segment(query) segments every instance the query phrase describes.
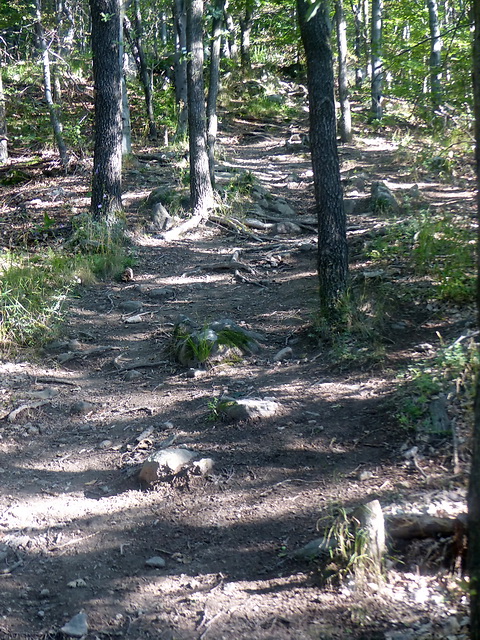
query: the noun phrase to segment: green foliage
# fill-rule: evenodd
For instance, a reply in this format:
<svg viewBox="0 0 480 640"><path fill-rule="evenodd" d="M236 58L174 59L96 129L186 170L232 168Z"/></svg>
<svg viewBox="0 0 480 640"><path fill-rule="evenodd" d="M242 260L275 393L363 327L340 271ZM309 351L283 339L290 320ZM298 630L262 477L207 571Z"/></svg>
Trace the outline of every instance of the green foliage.
<svg viewBox="0 0 480 640"><path fill-rule="evenodd" d="M456 389L461 396L469 411L472 412L475 379L479 371L479 354L477 344L471 339L467 341L458 340L449 345L443 345L433 357L409 367L401 377L403 383L397 394L400 408L396 415L399 423L404 429L414 431L423 426L431 433L432 429L431 418L429 414L429 406L433 397L452 388Z"/></svg>

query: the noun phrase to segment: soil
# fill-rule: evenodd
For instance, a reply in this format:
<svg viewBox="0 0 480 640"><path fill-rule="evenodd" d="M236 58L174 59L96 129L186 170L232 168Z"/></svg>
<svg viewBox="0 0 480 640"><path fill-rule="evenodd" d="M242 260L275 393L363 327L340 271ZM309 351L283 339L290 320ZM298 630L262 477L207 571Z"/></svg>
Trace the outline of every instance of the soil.
<svg viewBox="0 0 480 640"><path fill-rule="evenodd" d="M251 237L211 224L178 241L167 242L158 233L146 231L140 206L152 188L172 179L170 168L151 161L126 171L124 199L136 261L131 282L109 281L83 287L70 303L64 336L36 358L5 359L0 366L3 419L0 425L0 467L2 486L0 517L0 638L28 640L65 637L60 628L82 610L88 618L88 640L107 638L201 640L237 638L270 640L466 637L466 599L454 576L439 568L424 570L440 541L423 542L400 563L391 550L385 581L323 583L320 563L298 560L292 553L320 535L334 507L352 508L376 497L388 513L417 511L452 516L465 511L466 453L460 461L461 473L453 474L449 446L413 465L402 453L415 443L395 419L399 370L422 357L418 345L460 336L473 320L473 310L411 303L397 306L387 328L386 354L381 362L341 365L312 332L317 297L315 234ZM286 149L287 130L238 120L223 131L222 146L227 166L250 171L273 195L286 197L300 221L314 212L312 180L308 155ZM415 179L383 136L361 138L340 150L347 194L368 195L371 181L382 179L401 195L418 183L422 205L474 210L473 181L458 185ZM192 372L174 361L169 348L173 325L181 313L202 325L226 317L262 335L261 353ZM89 173L65 177L38 176L22 187L2 188L6 218L23 210L41 221L45 210L54 219L88 208ZM177 482L172 478L144 491L136 477L143 460L170 439L216 461L213 473ZM215 403L223 396L275 398L281 407L276 416L262 420L230 423L215 419ZM366 238L389 222L365 212L348 216L352 275L357 279L374 277L359 250ZM236 249L252 270L246 282L211 266L230 257ZM121 303L141 302L141 322L131 324ZM401 287L421 286L393 264ZM163 287L174 289L170 299L156 300L150 291ZM288 345L293 351L290 359L275 361L275 354ZM145 562L156 555L165 559L165 567L151 568ZM12 416L11 410L33 404Z"/></svg>

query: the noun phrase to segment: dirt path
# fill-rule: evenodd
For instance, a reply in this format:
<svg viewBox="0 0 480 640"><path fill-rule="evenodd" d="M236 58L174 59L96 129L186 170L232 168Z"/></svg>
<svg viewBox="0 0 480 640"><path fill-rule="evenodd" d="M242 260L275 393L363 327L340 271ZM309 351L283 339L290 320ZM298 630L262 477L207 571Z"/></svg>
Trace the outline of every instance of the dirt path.
<svg viewBox="0 0 480 640"><path fill-rule="evenodd" d="M181 640L226 639L433 638L450 624L451 637L462 638L462 605L450 579L402 572L392 566L384 587L320 589L316 568L292 558L291 552L318 536L316 522L338 504L348 507L377 497L388 510L414 504L421 510L427 502L454 514L464 509L464 490L460 482L441 487L435 467L428 468L429 482L416 470L406 466L400 450L406 439L397 429L391 399L395 373L390 370L337 372L307 336L315 306L315 254L312 235L274 237L261 243L211 229L171 244L154 235L136 235L137 264L132 283L102 283L86 289L71 305L65 341L52 345L41 362L4 362L0 369L4 406L11 410L28 403L44 402L0 423L0 469L3 489L0 506L0 556L6 570L0 577L0 639L63 638L60 627L82 610L88 616L88 638L115 638ZM301 218L311 211L311 172L305 155L286 153L284 131L254 136L245 123L245 137L234 127L238 143L225 165L251 171L270 193L285 197ZM187 315L200 324L227 317L262 334L262 353L196 374L173 362L168 349L172 327L179 313ZM165 482L152 491L141 491L135 472L146 457L169 438L215 460L214 473L181 486ZM281 407L275 418L230 424L212 420L216 401L223 396L275 398ZM374 163L379 178L378 148L359 145L343 151L345 178ZM252 285L211 267L238 248L254 272ZM416 343L433 336L435 327L420 323L399 339L398 356L406 359ZM152 186L136 184L133 173L126 201L133 211ZM278 362L273 358L284 346L291 346L292 358ZM144 563L157 555L166 560L164 568L151 568ZM126 322L133 309L144 314L137 325ZM353 227L367 222L351 217Z"/></svg>

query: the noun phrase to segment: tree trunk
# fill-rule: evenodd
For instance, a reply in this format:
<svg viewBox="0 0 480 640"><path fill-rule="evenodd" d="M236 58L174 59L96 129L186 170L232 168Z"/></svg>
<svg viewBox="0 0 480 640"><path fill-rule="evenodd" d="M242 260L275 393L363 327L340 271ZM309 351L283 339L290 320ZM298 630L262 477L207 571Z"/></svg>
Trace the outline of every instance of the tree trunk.
<svg viewBox="0 0 480 640"><path fill-rule="evenodd" d="M122 145L122 71L120 61L120 45L119 41L120 25L120 0L89 0L91 9L92 31L91 37L92 43L94 89L95 93L95 133L91 209L94 216L105 220L109 223L115 221L118 213L122 210L121 193Z"/></svg>
<svg viewBox="0 0 480 640"><path fill-rule="evenodd" d="M220 53L222 29L225 0L216 0L213 10L211 43L210 49L209 86L206 111L207 121L207 139L210 177L212 188L215 188L215 145L216 141L218 124L217 111L217 99L219 90L220 72Z"/></svg>
<svg viewBox="0 0 480 640"><path fill-rule="evenodd" d="M477 376L472 443L472 453L468 500L468 544L467 567L470 578L470 603L471 609L470 632L471 640L480 640L480 376ZM473 54L473 71L476 156L477 198L477 216L480 221L480 0L473 0L473 10L475 26ZM477 321L480 323L480 225L477 240Z"/></svg>
<svg viewBox="0 0 480 640"><path fill-rule="evenodd" d="M5 163L8 159L7 134L7 128L5 106L5 99L3 87L2 70L2 64L0 59L0 165Z"/></svg>
<svg viewBox="0 0 480 640"><path fill-rule="evenodd" d="M441 72L441 55L442 43L440 35L440 30L438 14L438 6L436 0L427 0L428 11L429 15L429 25L431 42L430 47L430 81L431 101L434 114L437 112L442 103Z"/></svg>
<svg viewBox="0 0 480 640"><path fill-rule="evenodd" d="M250 36L253 23L253 11L254 9L253 0L245 0L245 12L243 18L240 19L241 41L241 65L243 70L249 69L251 65L250 42Z"/></svg>
<svg viewBox="0 0 480 640"><path fill-rule="evenodd" d="M174 73L175 85L175 94L178 113L175 140L180 141L185 140L187 136L188 126L188 99L187 76L187 56L186 15L185 0L174 0L174 19L175 41Z"/></svg>
<svg viewBox="0 0 480 640"><path fill-rule="evenodd" d="M318 224L318 269L321 309L329 322L334 322L338 319L340 303L346 288L348 268L346 232L346 225L337 146L336 141L336 129L333 62L330 41L329 9L327 0L321 0L318 9L311 19L307 20L310 3L306 0L297 0L298 15L302 39L307 59L307 79L309 98L310 130L310 141Z"/></svg>
<svg viewBox="0 0 480 640"><path fill-rule="evenodd" d="M383 89L383 72L382 49L383 13L383 0L372 0L372 7L371 48L371 62L372 70L371 93L372 104L371 105L371 115L373 119L381 120L383 113L382 105L383 97L382 93Z"/></svg>
<svg viewBox="0 0 480 640"><path fill-rule="evenodd" d="M354 17L355 39L354 52L355 50L355 83L357 87L361 86L368 75L368 50L366 32L366 14L368 13L367 0L361 0L356 3L352 3L352 9Z"/></svg>
<svg viewBox="0 0 480 640"><path fill-rule="evenodd" d="M188 110L189 134L190 168L190 186L191 204L194 215L202 219L208 217L209 210L213 208L213 191L210 178L207 148L205 97L203 74L204 51L203 46L203 0L187 0L187 46L188 56L187 71L189 104L195 107Z"/></svg>
<svg viewBox="0 0 480 640"><path fill-rule="evenodd" d="M348 54L346 24L343 8L343 4L342 0L336 0L335 5L335 16L338 47L338 88L341 116L340 114L339 129L340 137L342 142L347 143L352 140L351 113L349 99L348 82L347 55Z"/></svg>
<svg viewBox="0 0 480 640"><path fill-rule="evenodd" d="M126 4L125 0L120 0L120 21L118 37L119 43L119 55L121 74L122 102L122 156L128 156L132 154L131 129L130 111L128 97L124 68L124 30L123 28Z"/></svg>
<svg viewBox="0 0 480 640"><path fill-rule="evenodd" d="M138 74L144 94L149 131L149 138L154 141L158 135L156 127L153 108L153 100L150 79L143 46L143 26L139 0L134 0L134 22L135 26L133 38L130 33L128 18L124 22L124 31L126 36L130 41L136 63Z"/></svg>
<svg viewBox="0 0 480 640"><path fill-rule="evenodd" d="M235 24L232 16L230 12L225 7L225 12L224 17L226 29L226 41L228 52L228 57L232 60L236 60L238 57L238 47L236 41L235 28Z"/></svg>
<svg viewBox="0 0 480 640"><path fill-rule="evenodd" d="M52 90L50 68L50 60L42 23L41 0L35 0L35 27L42 57L43 78L44 84L44 94L48 109L55 140L59 153L62 165L66 168L69 158L67 148L62 135L62 128L55 106L52 95Z"/></svg>

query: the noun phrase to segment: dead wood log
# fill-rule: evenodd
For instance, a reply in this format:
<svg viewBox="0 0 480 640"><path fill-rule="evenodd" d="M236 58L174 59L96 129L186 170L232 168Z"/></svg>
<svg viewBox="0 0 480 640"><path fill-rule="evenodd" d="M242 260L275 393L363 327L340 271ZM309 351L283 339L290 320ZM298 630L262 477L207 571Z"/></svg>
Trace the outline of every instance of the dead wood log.
<svg viewBox="0 0 480 640"><path fill-rule="evenodd" d="M354 516L359 523L357 529L361 529L365 535L364 544L364 552L372 561L376 570L380 573L382 560L385 550L385 526L383 512L379 500L373 500L355 509Z"/></svg>
<svg viewBox="0 0 480 640"><path fill-rule="evenodd" d="M431 516L426 514L410 515L388 516L386 519L386 524L388 535L392 538L402 540L433 538L439 536L447 537L454 535L458 528L459 518L461 521L462 515L455 518L441 517Z"/></svg>

